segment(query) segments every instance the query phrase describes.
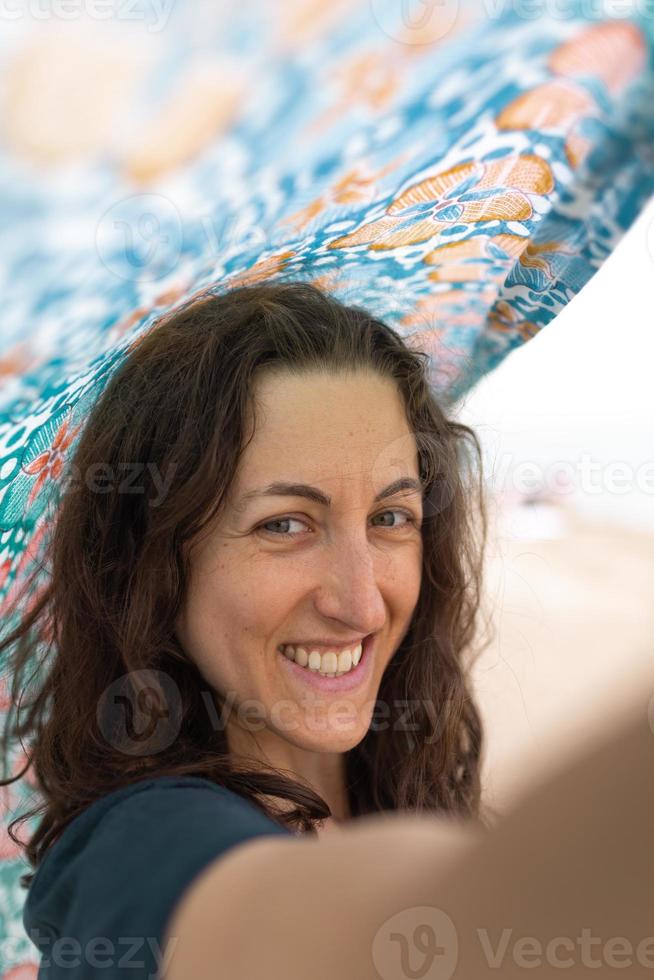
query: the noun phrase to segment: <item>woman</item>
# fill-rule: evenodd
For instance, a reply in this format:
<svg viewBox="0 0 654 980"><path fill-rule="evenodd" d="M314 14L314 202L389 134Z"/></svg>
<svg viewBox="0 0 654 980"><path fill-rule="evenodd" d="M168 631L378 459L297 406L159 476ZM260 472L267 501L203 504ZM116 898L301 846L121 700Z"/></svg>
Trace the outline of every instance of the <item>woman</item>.
<svg viewBox="0 0 654 980"><path fill-rule="evenodd" d="M433 906L434 882L487 840L478 781L483 731L466 674L477 623L484 527L478 445L471 430L446 419L426 384L424 356L409 350L395 332L360 309L344 307L309 284L278 282L200 298L165 318L137 343L98 401L79 442L53 536L50 585L25 618L15 659L13 701L18 703L36 628L49 643L53 661L14 734L31 737L29 757L44 800L41 823L25 849L34 868L23 919L49 977L199 976L374 976L393 965L398 931L425 926L420 908ZM409 908L409 921L384 932L395 911ZM245 922L264 944L249 942Z"/></svg>

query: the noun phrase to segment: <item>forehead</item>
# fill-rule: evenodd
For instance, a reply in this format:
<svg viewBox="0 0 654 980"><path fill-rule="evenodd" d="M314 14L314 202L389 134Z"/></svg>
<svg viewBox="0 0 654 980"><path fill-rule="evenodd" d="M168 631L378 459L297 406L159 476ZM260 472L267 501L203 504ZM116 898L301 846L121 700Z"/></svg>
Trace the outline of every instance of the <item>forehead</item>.
<svg viewBox="0 0 654 980"><path fill-rule="evenodd" d="M250 484L266 479L302 479L307 481L360 475L375 480L374 471L378 471L378 481L385 480L395 465L406 473L417 471L417 445L406 416L404 402L395 382L371 372L355 371L338 374L318 372L296 376L286 373L261 377L254 389L255 406L254 435L242 455L236 481L238 490L248 489Z"/></svg>

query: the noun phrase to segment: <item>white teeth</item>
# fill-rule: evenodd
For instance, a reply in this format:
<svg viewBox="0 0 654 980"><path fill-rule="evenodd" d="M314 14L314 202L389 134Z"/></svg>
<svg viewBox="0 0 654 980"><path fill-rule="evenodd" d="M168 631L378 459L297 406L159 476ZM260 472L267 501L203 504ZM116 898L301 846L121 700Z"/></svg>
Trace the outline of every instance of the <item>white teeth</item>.
<svg viewBox="0 0 654 980"><path fill-rule="evenodd" d="M283 646L282 651L287 658L293 660L301 666L325 676L340 676L359 664L362 653L362 644L360 643L355 647L349 650L338 651L329 651L323 654L316 650L310 652L304 647Z"/></svg>

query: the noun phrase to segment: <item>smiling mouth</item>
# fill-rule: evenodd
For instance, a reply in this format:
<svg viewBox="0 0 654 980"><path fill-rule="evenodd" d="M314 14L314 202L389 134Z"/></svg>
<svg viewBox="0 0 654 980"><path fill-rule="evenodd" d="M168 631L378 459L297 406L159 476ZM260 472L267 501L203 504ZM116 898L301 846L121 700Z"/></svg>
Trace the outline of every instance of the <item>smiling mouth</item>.
<svg viewBox="0 0 654 980"><path fill-rule="evenodd" d="M308 664L304 667L293 659L278 652L284 663L287 671L316 690L328 694L336 694L354 690L367 682L370 678L372 669L376 634L370 633L363 641L361 645L361 654L356 665L341 672L326 670L314 669ZM334 666L333 662L328 662L325 666L330 667Z"/></svg>
<svg viewBox="0 0 654 980"><path fill-rule="evenodd" d="M360 661L363 651L362 642L343 649L320 651L304 645L284 645L281 651L286 658L292 661L302 668L327 677L338 677L348 673L355 669Z"/></svg>

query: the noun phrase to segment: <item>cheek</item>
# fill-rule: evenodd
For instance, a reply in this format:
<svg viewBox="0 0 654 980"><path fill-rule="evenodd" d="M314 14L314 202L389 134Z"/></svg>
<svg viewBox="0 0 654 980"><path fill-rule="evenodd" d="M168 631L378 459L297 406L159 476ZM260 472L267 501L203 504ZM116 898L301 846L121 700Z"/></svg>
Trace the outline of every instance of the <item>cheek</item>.
<svg viewBox="0 0 654 980"><path fill-rule="evenodd" d="M412 569L413 573L412 578L412 586L415 597L417 599L421 586L423 574L423 555L422 548L420 548L417 556L413 564Z"/></svg>
<svg viewBox="0 0 654 980"><path fill-rule="evenodd" d="M416 608L420 593L423 573L422 568L422 552L420 554L405 562L397 569L398 573L392 588L395 599L397 613L403 619L407 621L411 618Z"/></svg>
<svg viewBox="0 0 654 980"><path fill-rule="evenodd" d="M283 622L285 618L302 599L320 577L315 561L298 560L289 555L287 560L282 560L281 555L260 557L250 562L246 574L240 581L240 588L232 590L232 602L238 607L241 616L258 625L260 633L275 628L275 622Z"/></svg>
<svg viewBox="0 0 654 980"><path fill-rule="evenodd" d="M179 618L178 636L188 654L198 666L205 680L222 690L235 689L241 692L254 685L261 668L261 659L270 647L271 637L292 607L290 583L278 572L240 564L238 569L219 575L215 568L211 575L197 576L188 591L184 607Z"/></svg>
<svg viewBox="0 0 654 980"><path fill-rule="evenodd" d="M404 601L410 601L411 596L415 596L419 592L422 578L423 553L421 543L407 548L405 552L397 555L396 561L389 565L386 574L386 580L388 587L392 589L398 597L402 597Z"/></svg>

